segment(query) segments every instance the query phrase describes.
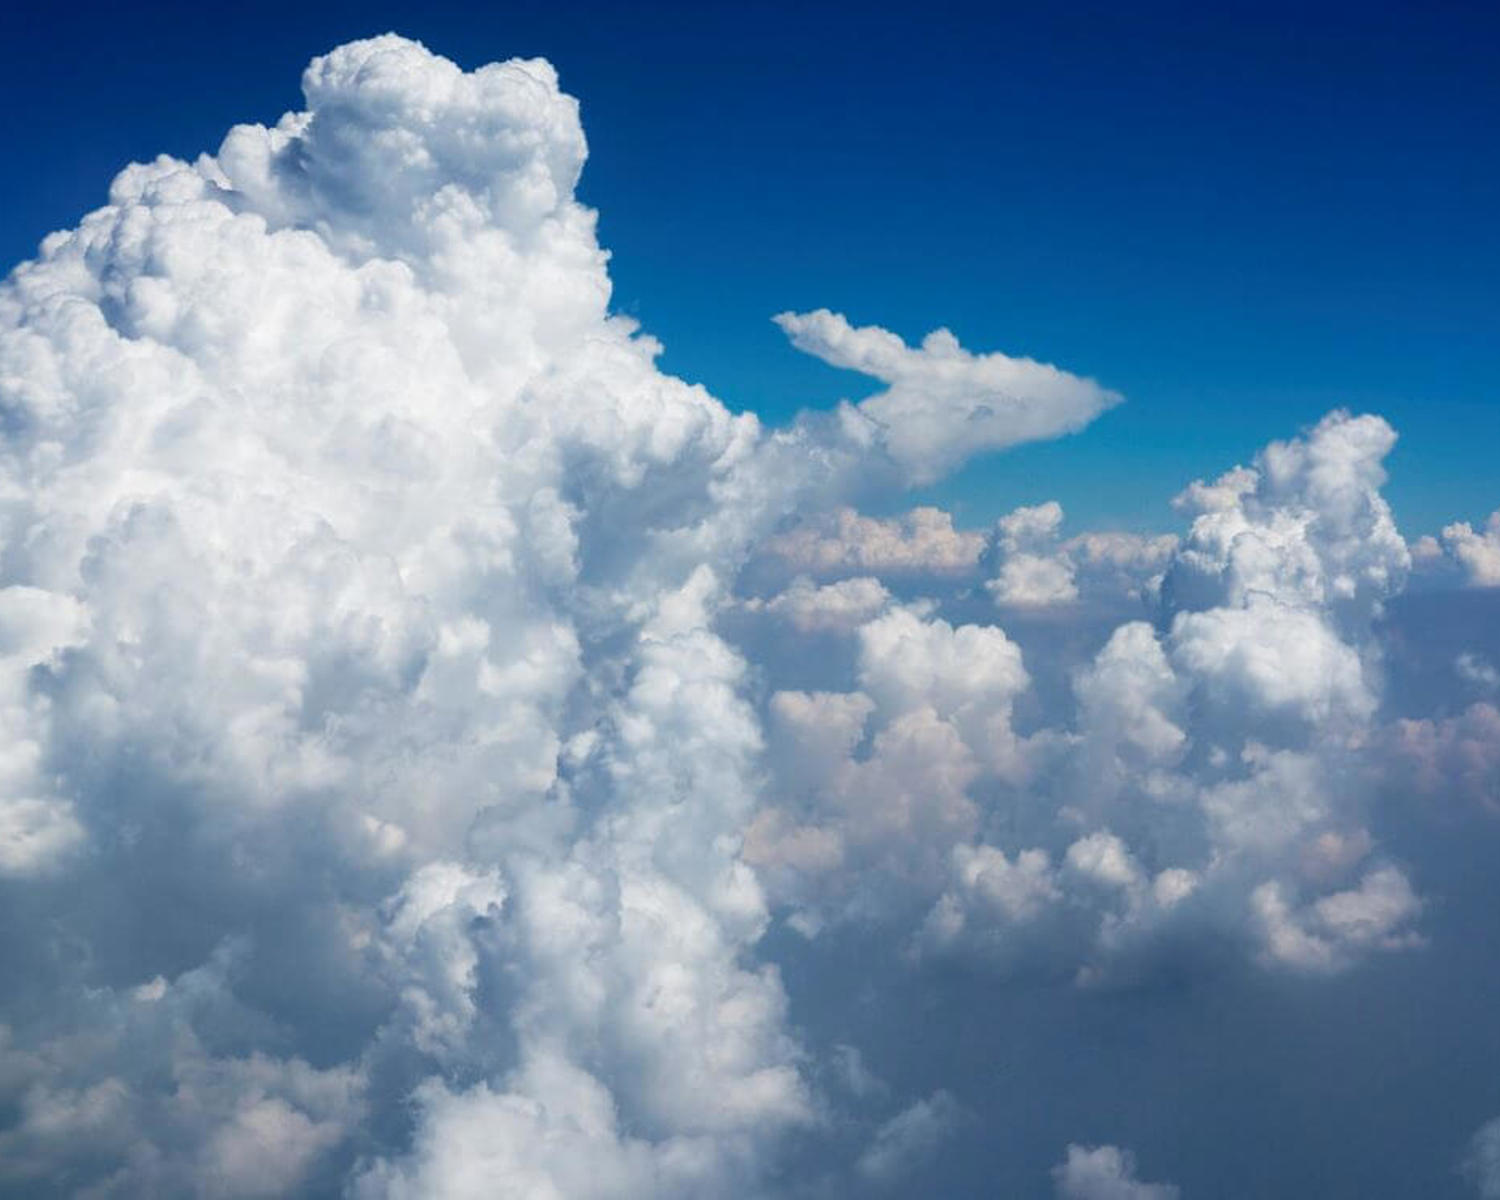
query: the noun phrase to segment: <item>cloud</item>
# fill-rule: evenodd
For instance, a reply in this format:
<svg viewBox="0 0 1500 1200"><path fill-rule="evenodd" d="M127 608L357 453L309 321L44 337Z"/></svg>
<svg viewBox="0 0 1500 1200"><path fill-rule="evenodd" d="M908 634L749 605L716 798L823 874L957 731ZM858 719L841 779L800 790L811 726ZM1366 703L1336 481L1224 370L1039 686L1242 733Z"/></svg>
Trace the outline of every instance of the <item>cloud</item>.
<svg viewBox="0 0 1500 1200"><path fill-rule="evenodd" d="M875 326L854 327L841 315L822 309L807 313L783 313L774 318L796 347L836 367L858 371L888 385L887 389L855 405L845 403L838 414L842 430L855 443L883 448L913 484L929 483L974 455L1080 430L1122 398L1093 382L1032 360L995 353L975 355L965 350L947 329L935 330L914 350L893 333Z"/></svg>
<svg viewBox="0 0 1500 1200"><path fill-rule="evenodd" d="M1455 659L1454 668L1457 675L1478 690L1490 693L1500 687L1500 672L1490 663L1482 657L1471 652L1463 652Z"/></svg>
<svg viewBox="0 0 1500 1200"><path fill-rule="evenodd" d="M788 588L766 601L753 599L746 602L746 608L752 611L762 611L789 621L798 632L852 632L882 611L891 600L891 594L878 580L871 577L855 577L819 587L805 577L798 577Z"/></svg>
<svg viewBox="0 0 1500 1200"><path fill-rule="evenodd" d="M1040 607L1071 602L1079 597L1071 565L1064 560L1029 554L1017 554L1006 559L997 577L985 585L998 604L1025 607Z"/></svg>
<svg viewBox="0 0 1500 1200"><path fill-rule="evenodd" d="M1500 1195L1500 1117L1488 1122L1475 1132L1469 1144L1468 1152L1462 1165L1464 1171L1483 1200L1493 1200Z"/></svg>
<svg viewBox="0 0 1500 1200"><path fill-rule="evenodd" d="M1490 587L1500 585L1500 511L1491 514L1484 529L1476 532L1468 522L1455 522L1442 529L1442 547L1458 562L1468 583L1473 586Z"/></svg>
<svg viewBox="0 0 1500 1200"><path fill-rule="evenodd" d="M1176 1200L1181 1191L1172 1184L1147 1183L1137 1180L1134 1157L1130 1152L1111 1145L1089 1146L1069 1144L1065 1161L1053 1169L1053 1178L1059 1200Z"/></svg>
<svg viewBox="0 0 1500 1200"><path fill-rule="evenodd" d="M1342 623L1369 620L1384 599L1400 589L1410 568L1410 555L1379 488L1386 477L1382 463L1396 443L1396 432L1378 416L1332 412L1302 438L1268 444L1251 468L1236 467L1212 484L1193 483L1176 498L1177 508L1194 516L1191 531L1165 579L1174 605L1191 610L1217 604L1244 605L1251 595L1260 595L1286 605L1323 608Z"/></svg>
<svg viewBox="0 0 1500 1200"><path fill-rule="evenodd" d="M1065 512L1057 501L1019 508L997 521L991 555L999 569L984 586L1001 607L1037 608L1074 603L1082 597L1143 600L1155 597L1160 585L1162 573L1172 560L1179 543L1175 535L1143 535L1118 532L1084 533L1065 540L1059 539Z"/></svg>
<svg viewBox="0 0 1500 1200"><path fill-rule="evenodd" d="M993 1033L1015 971L1056 1010L1167 976L1230 989L1255 972L1301 971L1320 983L1371 956L1420 948L1445 876L1391 840L1370 809L1403 785L1492 797L1497 755L1484 645L1438 665L1464 700L1390 719L1385 611L1411 561L1380 490L1394 433L1380 418L1338 413L1184 496L1186 533L1065 532L1056 500L1016 509L990 530L965 530L937 508L900 513L900 486L928 481L972 455L1079 429L1119 398L1055 367L963 350L941 331L917 347L825 312L779 318L798 346L886 383L875 397L774 430L657 369L658 344L614 313L594 215L573 194L587 152L577 106L540 59L465 70L389 35L340 47L307 68L304 111L230 132L217 154L127 167L100 207L0 284L0 894L1 1189L102 1195L609 1196L792 1195L810 1179L900 1189L914 1172L962 1171L942 1150L982 1092L889 1061L955 1030ZM1066 1195L1167 1196L1116 1149L1072 1147L1056 1179ZM979 979L987 1000L956 1022L891 997L940 1006L958 979Z"/></svg>
<svg viewBox="0 0 1500 1200"><path fill-rule="evenodd" d="M1420 944L1420 938L1405 927L1422 907L1402 873L1388 866L1368 873L1356 889L1323 896L1302 913L1290 911L1278 883L1261 884L1252 897L1258 918L1263 922L1267 956L1277 962L1300 968L1323 970L1346 964L1352 955L1370 949L1404 949Z"/></svg>
<svg viewBox="0 0 1500 1200"><path fill-rule="evenodd" d="M937 508L919 507L898 518L884 519L863 516L848 507L842 507L816 521L808 521L765 542L764 549L797 569L818 574L875 573L963 573L976 567L986 543L985 534L955 530L951 515Z"/></svg>
<svg viewBox="0 0 1500 1200"><path fill-rule="evenodd" d="M857 1163L858 1174L868 1183L889 1188L921 1166L924 1160L935 1154L954 1133L965 1117L963 1109L951 1095L939 1090L927 1098L917 1101L881 1126Z"/></svg>
<svg viewBox="0 0 1500 1200"><path fill-rule="evenodd" d="M812 1114L776 973L746 957L766 925L765 900L735 846L754 805L760 728L742 694L745 663L711 628L724 599L718 576L793 503L772 477L758 424L654 368L655 345L606 312L609 288L591 214L571 194L585 155L577 108L544 61L515 61L466 73L412 42L386 36L337 48L306 71L307 111L230 132L217 156L129 167L103 207L15 272L0 294L7 546L0 614L9 756L0 803L0 872L68 889L75 957L41 966L11 992L52 997L50 1020L18 1020L10 1034L31 1116L15 1132L17 1169L122 1191L291 1192L354 1173L354 1145L370 1147L358 1186L372 1194L463 1177L473 1113L511 1114L518 1177L568 1191L572 1143L538 1140L539 1130L577 1128L610 1192L692 1186ZM70 1021L109 1029L111 1005L157 1014L125 1021L120 1046L65 1067ZM372 1144L359 1130L394 1120L417 1097L412 1138ZM327 1078L343 1088L337 1103L298 1080ZM213 1005L172 1000L208 980ZM234 944L233 963L205 976L218 946ZM118 919L148 931L117 939Z"/></svg>
<svg viewBox="0 0 1500 1200"><path fill-rule="evenodd" d="M1478 702L1451 717L1406 719L1396 721L1381 733L1390 757L1382 765L1391 767L1390 775L1419 795L1446 801L1455 799L1500 812L1500 709L1487 702Z"/></svg>

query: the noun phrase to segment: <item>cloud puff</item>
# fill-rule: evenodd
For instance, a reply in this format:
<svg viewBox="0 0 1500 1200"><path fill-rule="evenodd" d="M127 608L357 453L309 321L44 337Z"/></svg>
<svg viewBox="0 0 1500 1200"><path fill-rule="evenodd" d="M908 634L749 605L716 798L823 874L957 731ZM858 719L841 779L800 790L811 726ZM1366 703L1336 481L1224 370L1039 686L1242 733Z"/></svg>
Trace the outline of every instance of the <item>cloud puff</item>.
<svg viewBox="0 0 1500 1200"><path fill-rule="evenodd" d="M807 314L783 313L774 318L798 348L834 366L854 370L886 383L887 389L855 405L845 403L838 412L842 430L854 443L882 447L912 483L927 484L976 454L1078 431L1122 397L1053 366L995 353L975 355L965 350L945 328L931 332L917 349L907 346L897 335L875 326L854 327L841 315L822 309Z"/></svg>
<svg viewBox="0 0 1500 1200"><path fill-rule="evenodd" d="M1172 560L1179 544L1176 535L1143 535L1120 532L1084 533L1064 540L1059 537L1064 515L1061 505L1052 500L1039 505L1019 508L997 521L990 553L998 572L984 585L997 604L1005 607L1037 608L1074 603L1082 597L1143 600L1154 598L1159 589L1162 573Z"/></svg>
<svg viewBox="0 0 1500 1200"><path fill-rule="evenodd" d="M1323 608L1342 621L1367 620L1403 584L1411 558L1379 489L1385 477L1382 463L1396 442L1396 433L1378 416L1329 413L1306 437L1268 444L1251 468L1235 468L1210 485L1195 482L1177 497L1178 508L1194 516L1191 531L1166 578L1173 605L1192 610L1218 604L1242 605L1254 594L1288 605Z"/></svg>
<svg viewBox="0 0 1500 1200"><path fill-rule="evenodd" d="M1487 702L1479 702L1451 717L1404 719L1394 722L1382 735L1390 756L1381 766L1389 765L1395 778L1421 796L1434 796L1446 800L1455 798L1500 812L1500 709Z"/></svg>
<svg viewBox="0 0 1500 1200"><path fill-rule="evenodd" d="M870 577L855 577L819 587L805 577L797 577L789 587L768 600L750 599L744 606L751 611L762 611L787 620L799 632L852 632L882 611L891 600L891 594L877 579Z"/></svg>
<svg viewBox="0 0 1500 1200"><path fill-rule="evenodd" d="M1357 888L1321 897L1301 914L1289 911L1278 883L1261 884L1252 897L1257 915L1265 925L1266 953L1276 962L1313 969L1333 968L1347 962L1351 955L1370 948L1399 949L1421 944L1417 935L1405 928L1422 906L1402 873L1388 866L1367 874Z"/></svg>
<svg viewBox="0 0 1500 1200"><path fill-rule="evenodd" d="M1484 529L1476 532L1468 522L1456 522L1442 529L1442 546L1459 564L1468 583L1474 586L1490 587L1500 585L1500 511L1491 514Z"/></svg>
<svg viewBox="0 0 1500 1200"><path fill-rule="evenodd" d="M983 533L955 530L951 515L937 508L919 507L898 518L884 519L863 516L845 506L768 540L762 548L799 570L821 574L838 574L870 571L884 574L915 572L942 574L969 571L976 566L987 542Z"/></svg>
<svg viewBox="0 0 1500 1200"><path fill-rule="evenodd" d="M1176 1200L1181 1191L1174 1185L1142 1182L1137 1179L1134 1157L1130 1152L1111 1145L1089 1146L1069 1144L1065 1161L1052 1170L1057 1196L1062 1200Z"/></svg>
<svg viewBox="0 0 1500 1200"><path fill-rule="evenodd" d="M1066 560L1031 554L1015 554L1005 560L998 575L985 585L998 604L1026 607L1040 607L1071 602L1079 597L1071 565Z"/></svg>

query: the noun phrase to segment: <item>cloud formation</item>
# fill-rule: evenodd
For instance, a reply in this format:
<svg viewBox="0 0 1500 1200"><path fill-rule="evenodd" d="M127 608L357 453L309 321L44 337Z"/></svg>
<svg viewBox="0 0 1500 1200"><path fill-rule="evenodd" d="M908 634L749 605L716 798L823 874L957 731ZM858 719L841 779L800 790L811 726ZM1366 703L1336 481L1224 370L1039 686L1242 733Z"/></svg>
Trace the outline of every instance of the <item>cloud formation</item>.
<svg viewBox="0 0 1500 1200"><path fill-rule="evenodd" d="M1177 1187L1169 1184L1146 1183L1136 1179L1136 1167L1132 1153L1110 1145L1096 1147L1068 1145L1066 1160L1054 1169L1053 1175L1059 1200L1177 1200L1181 1193Z"/></svg>
<svg viewBox="0 0 1500 1200"><path fill-rule="evenodd" d="M968 352L941 329L918 347L826 311L777 318L797 347L886 384L874 397L773 430L656 368L657 344L616 314L593 216L573 195L587 152L577 107L544 60L463 69L389 35L340 47L306 69L306 111L231 131L216 154L128 167L99 208L0 284L0 941L10 966L0 987L0 1190L8 1194L664 1197L901 1190L962 1142L984 1097L951 1084L882 1083L853 1042L881 990L856 976L832 1000L801 985L806 964L868 938L880 951L857 966L938 987L956 971L1076 998L1161 975L1332 978L1423 947L1429 888L1371 813L1383 786L1494 798L1500 723L1490 702L1388 718L1387 611L1412 562L1380 490L1395 434L1381 418L1340 412L1179 498L1191 525L1178 534L1064 533L1062 505L1044 500L976 532L929 506L892 517L859 512L861 496L931 481L971 456L1079 430L1120 398L1090 381L1027 359ZM1139 1182L1126 1151L1073 1145L1052 1177L1064 1197L1172 1197L1175 1186ZM1445 539L1478 579L1477 534ZM1454 675L1479 688L1488 659L1476 648ZM808 1016L837 1006L832 1037Z"/></svg>
<svg viewBox="0 0 1500 1200"><path fill-rule="evenodd" d="M880 380L888 388L857 404L843 403L838 412L839 427L855 443L885 451L913 485L932 482L975 454L1078 431L1122 398L1097 384L1041 362L994 353L976 355L966 351L948 329L934 330L914 349L896 335L878 327L854 327L842 315L821 309L807 313L781 313L774 319L797 348L824 361Z"/></svg>
<svg viewBox="0 0 1500 1200"><path fill-rule="evenodd" d="M1495 1118L1477 1130L1470 1141L1469 1150L1462 1167L1472 1181L1479 1195L1484 1200L1493 1200L1500 1195L1500 1118Z"/></svg>
<svg viewBox="0 0 1500 1200"><path fill-rule="evenodd" d="M1456 522L1442 529L1442 548L1456 560L1470 585L1489 587L1500 586L1500 509L1491 514L1483 530L1476 532L1468 522Z"/></svg>

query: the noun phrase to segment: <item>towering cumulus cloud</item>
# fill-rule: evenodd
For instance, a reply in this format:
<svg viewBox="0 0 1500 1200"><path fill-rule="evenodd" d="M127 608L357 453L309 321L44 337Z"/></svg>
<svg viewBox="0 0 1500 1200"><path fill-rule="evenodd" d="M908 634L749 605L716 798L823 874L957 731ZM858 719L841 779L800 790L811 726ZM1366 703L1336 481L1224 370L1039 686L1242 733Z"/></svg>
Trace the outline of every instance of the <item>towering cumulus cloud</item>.
<svg viewBox="0 0 1500 1200"><path fill-rule="evenodd" d="M943 330L916 347L826 311L776 318L798 347L887 384L874 398L774 430L655 368L657 344L616 315L592 213L573 197L586 152L577 106L541 59L464 70L390 35L340 47L306 69L306 111L231 131L216 155L130 166L76 229L54 235L0 287L0 716L6 735L0 770L0 1190L19 1196L669 1197L902 1190L975 1121L977 1097L884 1082L853 1045L808 1026L790 966L877 930L894 969L916 976L957 959L1002 985L1014 969L1073 993L1215 945L1248 970L1322 975L1422 943L1422 883L1369 825L1363 763L1445 745L1436 725L1383 727L1381 619L1410 562L1378 487L1394 434L1379 418L1338 415L1181 499L1193 516L1185 540L1091 533L1060 542L1055 502L971 532L932 509L887 522L848 507L871 488L927 483L976 454L1080 429L1119 397L1053 366L964 350ZM1176 1195L1134 1180L1128 1155L1073 1146L1054 1178L1066 1195ZM1041 1192L1062 1137L1034 1165Z"/></svg>

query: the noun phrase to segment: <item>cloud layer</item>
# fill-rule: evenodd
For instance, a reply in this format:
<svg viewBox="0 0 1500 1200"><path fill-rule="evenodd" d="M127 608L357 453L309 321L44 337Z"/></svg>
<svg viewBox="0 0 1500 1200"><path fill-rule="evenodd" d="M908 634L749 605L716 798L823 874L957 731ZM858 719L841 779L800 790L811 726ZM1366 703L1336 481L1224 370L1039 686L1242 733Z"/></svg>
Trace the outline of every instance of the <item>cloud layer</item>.
<svg viewBox="0 0 1500 1200"><path fill-rule="evenodd" d="M230 131L216 155L128 167L99 208L0 285L0 722L0 937L10 968L0 986L0 1190L8 1194L393 1197L807 1195L910 1188L983 1123L984 1095L884 1079L853 1041L874 992L802 992L803 966L872 938L881 952L858 969L1101 996L1163 978L1275 978L1321 987L1366 963L1422 953L1432 885L1387 837L1379 803L1393 785L1491 815L1500 749L1485 643L1462 647L1467 703L1391 712L1392 614L1414 561L1379 490L1396 433L1380 418L1340 412L1181 497L1182 534L1064 533L1063 508L1044 496L985 530L962 530L939 509L866 515L859 498L930 482L974 455L1078 431L1120 397L1054 366L965 350L942 329L916 347L827 311L777 317L796 347L885 384L874 397L773 430L656 368L657 344L612 312L594 214L573 196L587 151L577 106L541 59L464 70L390 35L341 47L307 67L304 112ZM1139 1182L1128 1152L1073 1144L1051 1177L1063 1197L1174 1197L1176 1186ZM1477 584L1490 583L1485 535L1453 525L1441 544ZM1483 1131L1470 1157L1487 1181Z"/></svg>

